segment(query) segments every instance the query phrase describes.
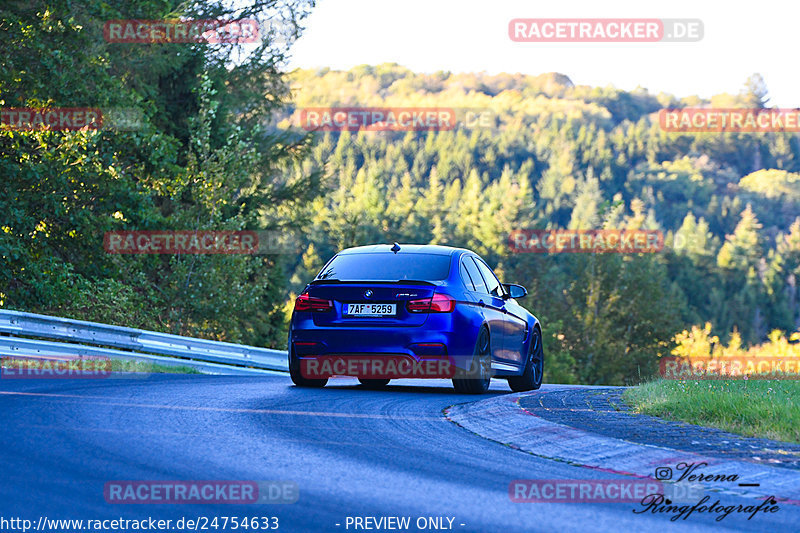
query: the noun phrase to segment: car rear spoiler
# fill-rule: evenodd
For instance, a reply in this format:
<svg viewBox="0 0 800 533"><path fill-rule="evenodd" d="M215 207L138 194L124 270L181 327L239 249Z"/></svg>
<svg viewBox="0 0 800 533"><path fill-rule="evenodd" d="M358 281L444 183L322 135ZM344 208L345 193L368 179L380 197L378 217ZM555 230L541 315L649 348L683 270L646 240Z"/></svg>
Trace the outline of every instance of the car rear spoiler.
<svg viewBox="0 0 800 533"><path fill-rule="evenodd" d="M350 283L377 284L417 284L422 285L437 286L438 283L422 280L349 280L327 279L323 279L321 280L313 280L309 285L335 284Z"/></svg>

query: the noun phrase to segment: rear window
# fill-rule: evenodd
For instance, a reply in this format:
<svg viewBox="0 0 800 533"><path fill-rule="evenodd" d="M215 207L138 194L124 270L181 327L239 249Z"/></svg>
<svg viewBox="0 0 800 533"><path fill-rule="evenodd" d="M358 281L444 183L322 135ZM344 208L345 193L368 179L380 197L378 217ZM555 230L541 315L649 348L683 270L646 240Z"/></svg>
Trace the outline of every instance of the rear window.
<svg viewBox="0 0 800 533"><path fill-rule="evenodd" d="M484 282L482 277L477 268L474 261L471 257L465 257L464 260L464 265L473 284L475 288L474 290L481 293L489 293L489 292Z"/></svg>
<svg viewBox="0 0 800 533"><path fill-rule="evenodd" d="M396 281L401 280L438 281L448 278L451 257L449 255L427 254L396 254L384 253L368 253L348 254L336 256L317 276L316 280Z"/></svg>

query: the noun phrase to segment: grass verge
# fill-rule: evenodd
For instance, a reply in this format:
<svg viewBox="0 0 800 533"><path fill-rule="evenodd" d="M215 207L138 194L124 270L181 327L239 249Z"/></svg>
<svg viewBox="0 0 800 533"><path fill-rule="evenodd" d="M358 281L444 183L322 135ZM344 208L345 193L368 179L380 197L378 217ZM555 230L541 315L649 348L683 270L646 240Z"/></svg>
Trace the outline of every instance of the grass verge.
<svg viewBox="0 0 800 533"><path fill-rule="evenodd" d="M789 442L800 443L800 382L785 380L776 381L748 380L705 380L697 381L657 380L627 389L623 397L637 412L673 420L679 420L698 425L714 427L745 436L760 437Z"/></svg>

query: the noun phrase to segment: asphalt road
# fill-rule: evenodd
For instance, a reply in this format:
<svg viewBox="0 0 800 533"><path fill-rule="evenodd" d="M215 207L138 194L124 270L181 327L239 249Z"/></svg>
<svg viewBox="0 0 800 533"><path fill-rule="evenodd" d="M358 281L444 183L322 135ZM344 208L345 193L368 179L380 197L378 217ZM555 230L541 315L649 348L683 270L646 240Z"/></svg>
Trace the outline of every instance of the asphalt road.
<svg viewBox="0 0 800 533"><path fill-rule="evenodd" d="M2 524L2 519L25 518L37 526L40 516L49 519L183 519L278 516L280 531L365 531L348 525L348 517L411 517L409 531L417 531L418 518L439 517L455 531L518 532L535 531L656 531L660 528L700 531L800 531L800 507L788 505L775 514L755 516L751 521L736 513L718 523L716 515L698 514L672 523L668 514L634 514L634 503L512 503L508 487L514 479L621 479L615 475L533 456L481 438L442 418L443 408L480 398L457 395L445 381L401 381L384 391L365 390L354 380L339 380L322 390L297 389L283 376L252 377L163 375L140 379L71 380L0 380L0 531L22 531ZM108 504L103 493L105 483L114 480L285 480L298 483L299 501L283 505L163 504ZM754 503L737 497L719 495L722 505ZM493 385L491 394L509 393L504 381Z"/></svg>

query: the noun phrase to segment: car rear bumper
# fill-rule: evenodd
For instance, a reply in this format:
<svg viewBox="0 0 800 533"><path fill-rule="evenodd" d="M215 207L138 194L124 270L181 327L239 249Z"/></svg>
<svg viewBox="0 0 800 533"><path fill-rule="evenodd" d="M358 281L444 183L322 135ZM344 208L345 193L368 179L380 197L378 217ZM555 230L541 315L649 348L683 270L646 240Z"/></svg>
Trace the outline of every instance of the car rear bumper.
<svg viewBox="0 0 800 533"><path fill-rule="evenodd" d="M290 330L289 346L291 353L301 362L316 359L322 361L334 359L360 362L349 364L346 372L337 372L343 368L340 363L335 375L361 375L352 372L353 365L361 364L360 369L364 368L362 361L383 359L386 365L390 365L389 360L401 361L408 360L418 374L401 377L430 378L452 377L452 371L447 375L442 375L442 365L438 363L445 360L454 370L458 368L465 369L469 368L476 340L471 335L458 332L415 327L400 328L396 327L376 328L315 328L299 329L295 327ZM435 375L419 375L420 363L424 364L423 373L431 372Z"/></svg>

